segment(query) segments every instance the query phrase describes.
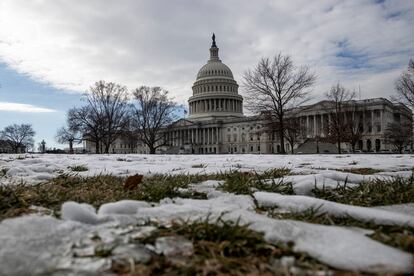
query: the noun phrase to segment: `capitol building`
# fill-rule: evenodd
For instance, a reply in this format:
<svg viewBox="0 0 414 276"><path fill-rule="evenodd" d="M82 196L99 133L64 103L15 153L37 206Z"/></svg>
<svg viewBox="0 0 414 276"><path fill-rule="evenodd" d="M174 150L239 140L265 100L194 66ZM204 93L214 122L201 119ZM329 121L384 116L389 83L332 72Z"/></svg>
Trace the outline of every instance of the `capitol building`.
<svg viewBox="0 0 414 276"><path fill-rule="evenodd" d="M209 50L210 57L206 64L198 71L196 79L192 87L192 95L188 101L188 117L180 119L163 131L165 146L159 148L156 153L165 154L241 154L245 153L256 154L267 154L278 153L282 150L277 134L268 129L269 122L262 115L245 116L243 112L243 98L239 93L239 86L230 68L221 61L215 39L213 34L213 41ZM412 122L412 111L402 104L395 104L384 98L375 98L355 101L355 105L362 107L348 120L355 120L354 115L359 121L359 126L362 131L362 135L356 146L357 152L381 152L393 150L393 146L389 144L385 137L384 133L388 124L394 122ZM333 111L333 103L328 101L323 101L304 107L298 107L295 113L303 128L297 140L293 145L285 141L286 152L309 153L316 153L315 140L326 136L326 130ZM111 148L110 153L148 153L147 147L138 139L132 143L130 139L119 138ZM318 153L337 153L337 145L326 143L318 143ZM344 152L351 151L350 146L344 143L341 147ZM88 152L94 152L94 145L85 145Z"/></svg>

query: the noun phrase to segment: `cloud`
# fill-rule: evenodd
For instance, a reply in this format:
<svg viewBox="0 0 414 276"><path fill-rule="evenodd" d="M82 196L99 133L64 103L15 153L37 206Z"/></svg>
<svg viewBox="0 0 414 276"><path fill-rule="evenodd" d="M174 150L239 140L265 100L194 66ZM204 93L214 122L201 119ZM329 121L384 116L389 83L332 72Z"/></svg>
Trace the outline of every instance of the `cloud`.
<svg viewBox="0 0 414 276"><path fill-rule="evenodd" d="M33 113L45 113L56 112L56 110L36 106L28 104L15 103L7 102L0 102L0 111L18 112Z"/></svg>
<svg viewBox="0 0 414 276"><path fill-rule="evenodd" d="M58 88L83 92L96 81L102 79L119 82L132 88L142 85L159 85L165 87L181 102L185 102L192 93L191 88L198 70L207 61L211 32L216 33L221 58L232 70L240 85L243 71L254 66L261 57L273 55L279 51L291 55L297 65L306 64L319 76L314 92L316 97L321 96L334 83L340 81L351 89L361 87L363 97L390 96L393 92L393 81L407 65L409 58L414 57L414 37L411 30L414 25L414 1L398 0L375 1L371 0L332 0L310 1L306 0L274 1L265 0L251 1L230 0L224 1L201 0L153 1L124 0L120 1L100 0L41 0L35 1L13 0L2 0L0 4L0 60L19 72Z"/></svg>

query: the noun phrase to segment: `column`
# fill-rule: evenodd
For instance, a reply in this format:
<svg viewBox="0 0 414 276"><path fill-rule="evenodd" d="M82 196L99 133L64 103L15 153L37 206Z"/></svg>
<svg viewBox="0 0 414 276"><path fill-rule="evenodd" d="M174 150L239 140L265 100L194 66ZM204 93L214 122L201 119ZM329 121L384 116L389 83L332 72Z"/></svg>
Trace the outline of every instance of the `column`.
<svg viewBox="0 0 414 276"><path fill-rule="evenodd" d="M321 115L321 136L324 136L325 131L324 128L324 115Z"/></svg>
<svg viewBox="0 0 414 276"><path fill-rule="evenodd" d="M213 144L216 144L217 143L216 138L216 128L212 128L212 136Z"/></svg>
<svg viewBox="0 0 414 276"><path fill-rule="evenodd" d="M371 110L371 133L375 132L374 131L374 112L375 111Z"/></svg>
<svg viewBox="0 0 414 276"><path fill-rule="evenodd" d="M381 133L384 133L384 124L383 119L384 109L382 110L380 110L380 119ZM382 142L381 145L382 147Z"/></svg>
<svg viewBox="0 0 414 276"><path fill-rule="evenodd" d="M313 118L314 130L313 128L314 137L318 136L317 135L317 128L316 115L314 115Z"/></svg>
<svg viewBox="0 0 414 276"><path fill-rule="evenodd" d="M307 115L306 118L306 137L308 137L310 132L309 116L310 115Z"/></svg>

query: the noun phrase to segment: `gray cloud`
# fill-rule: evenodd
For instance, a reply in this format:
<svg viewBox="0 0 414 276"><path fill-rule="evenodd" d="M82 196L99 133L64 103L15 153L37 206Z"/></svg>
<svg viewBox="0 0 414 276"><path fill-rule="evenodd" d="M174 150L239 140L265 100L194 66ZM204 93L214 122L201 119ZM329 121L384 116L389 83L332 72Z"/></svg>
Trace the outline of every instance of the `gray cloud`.
<svg viewBox="0 0 414 276"><path fill-rule="evenodd" d="M41 1L3 0L0 5L0 59L16 70L29 75L36 80L49 83L59 88L83 92L98 79L121 82L132 88L142 84L151 85L160 85L168 89L182 103L191 95L191 86L198 70L207 60L211 34L215 31L222 61L230 66L240 85L243 71L254 66L261 57L271 56L280 51L291 55L297 64L308 64L319 76L314 92L316 98L321 95L334 83L340 81L350 88L361 88L363 97L390 96L393 92L393 82L414 55L414 39L412 28L414 24L414 2L401 0L377 2L356 0L340 1L310 1L302 0L280 1L204 1L183 0L173 1L145 1L123 0L119 1L45 0Z"/></svg>

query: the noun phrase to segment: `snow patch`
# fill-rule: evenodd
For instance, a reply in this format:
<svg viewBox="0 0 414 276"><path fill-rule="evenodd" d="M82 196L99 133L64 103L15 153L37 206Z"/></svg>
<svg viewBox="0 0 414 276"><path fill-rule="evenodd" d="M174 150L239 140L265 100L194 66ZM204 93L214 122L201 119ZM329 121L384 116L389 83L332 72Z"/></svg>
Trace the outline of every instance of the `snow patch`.
<svg viewBox="0 0 414 276"><path fill-rule="evenodd" d="M150 207L150 204L146 202L142 201L128 200L123 200L117 202L102 204L98 211L98 215L122 214L134 214L138 212L136 211L140 208Z"/></svg>
<svg viewBox="0 0 414 276"><path fill-rule="evenodd" d="M63 220L68 220L80 222L88 224L95 224L99 223L99 218L96 214L95 208L89 204L72 202L73 201L69 201L64 203L61 208L61 212Z"/></svg>
<svg viewBox="0 0 414 276"><path fill-rule="evenodd" d="M399 213L375 208L364 207L348 205L310 197L305 196L287 195L283 195L275 193L263 192L255 192L254 197L260 206L267 207L275 207L295 213L300 213L310 209L316 210L320 213L324 213L336 217L351 217L358 220L368 222L372 222L383 225L407 225L414 228L414 216Z"/></svg>

